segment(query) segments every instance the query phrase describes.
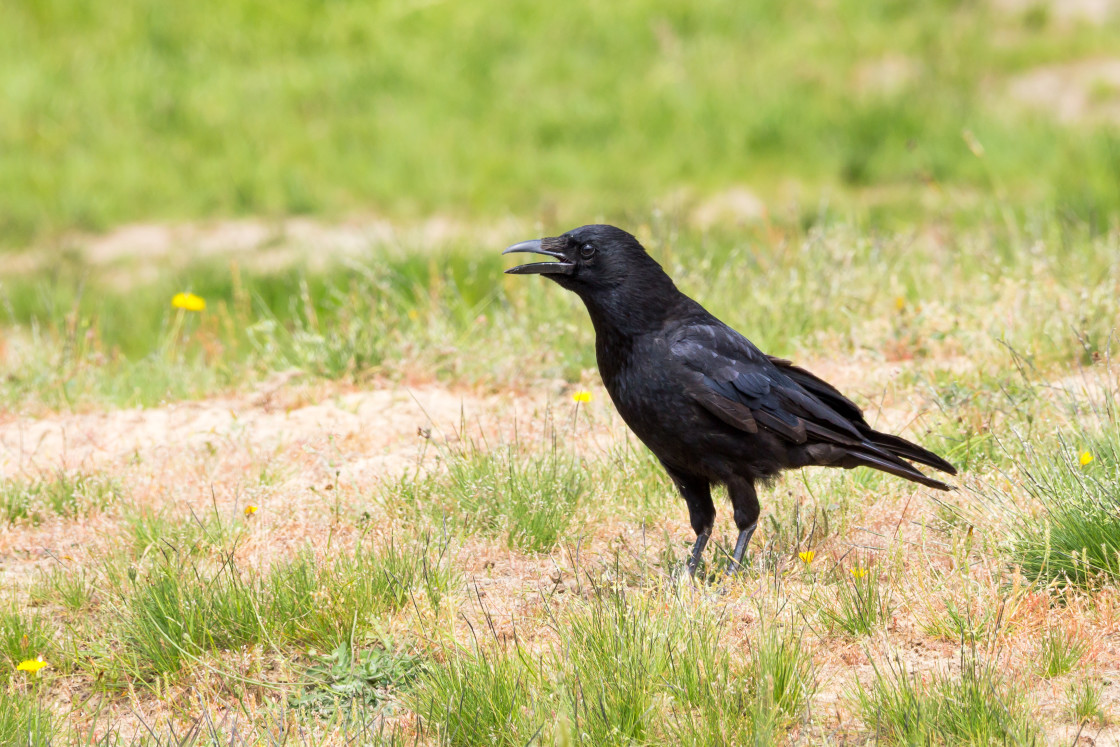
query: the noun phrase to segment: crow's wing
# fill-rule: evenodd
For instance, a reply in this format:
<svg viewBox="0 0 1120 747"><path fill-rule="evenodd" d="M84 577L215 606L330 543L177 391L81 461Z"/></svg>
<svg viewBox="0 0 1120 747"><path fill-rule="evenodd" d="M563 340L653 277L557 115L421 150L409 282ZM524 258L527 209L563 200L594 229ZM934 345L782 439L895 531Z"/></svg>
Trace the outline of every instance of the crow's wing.
<svg viewBox="0 0 1120 747"><path fill-rule="evenodd" d="M798 366L794 365L791 361L773 356L767 356L770 362L784 374L835 411L849 420L861 425L867 425L861 409L853 402L831 385L810 372Z"/></svg>
<svg viewBox="0 0 1120 747"><path fill-rule="evenodd" d="M845 467L868 466L944 491L951 487L926 476L902 459L911 459L955 475L956 469L942 458L899 437L874 431L867 423L858 407L828 383L787 361L766 356L746 338L724 325L708 325L687 326L675 335L669 347L674 361L690 373L685 379L686 391L699 405L724 422L743 431L756 434L760 426L795 445L804 445L807 454L821 464Z"/></svg>
<svg viewBox="0 0 1120 747"><path fill-rule="evenodd" d="M687 385L689 394L704 408L725 422L748 432L757 432L757 427L762 426L795 444L803 444L810 440L828 442L846 446L869 446L856 424L865 424L858 407L832 387L811 374L779 359L777 364L741 335L725 326L705 325L688 327L671 344L671 355L693 374Z"/></svg>

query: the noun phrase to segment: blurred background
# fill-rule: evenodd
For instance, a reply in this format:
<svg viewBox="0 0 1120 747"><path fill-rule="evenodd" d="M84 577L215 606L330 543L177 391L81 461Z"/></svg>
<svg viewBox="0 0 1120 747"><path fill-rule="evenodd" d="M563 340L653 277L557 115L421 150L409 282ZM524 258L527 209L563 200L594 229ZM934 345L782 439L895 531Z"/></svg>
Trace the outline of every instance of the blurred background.
<svg viewBox="0 0 1120 747"><path fill-rule="evenodd" d="M71 402L88 395L141 404L231 385L245 373L293 365L337 375L449 376L492 385L506 381L497 364L471 374L431 356L453 359L504 309L514 330L571 317L541 375L578 379L590 366L587 331L564 300L533 318L524 291L504 283L497 253L506 243L591 222L614 222L635 231L669 267L697 274L690 291L713 285L724 264L740 268L723 297L715 286L706 301L787 353L831 327L845 332L840 347L857 346L850 319L915 300L918 287L953 270L1027 279L1040 257L1069 263L1055 272L1088 272L1086 287L1097 288L1110 270L1120 199L1120 4L1106 0L964 0L669 3L649 0L604 4L389 2L239 0L217 3L10 0L0 5L0 350L9 401ZM735 309L741 289L788 282L797 278L784 322ZM121 377L141 362L161 383L95 384L94 368ZM173 308L168 299L190 290L210 304L202 315ZM1066 330L1054 353L1068 358L1086 350ZM1089 323L1115 308L1081 304ZM976 299L977 287L961 286L958 297Z"/></svg>

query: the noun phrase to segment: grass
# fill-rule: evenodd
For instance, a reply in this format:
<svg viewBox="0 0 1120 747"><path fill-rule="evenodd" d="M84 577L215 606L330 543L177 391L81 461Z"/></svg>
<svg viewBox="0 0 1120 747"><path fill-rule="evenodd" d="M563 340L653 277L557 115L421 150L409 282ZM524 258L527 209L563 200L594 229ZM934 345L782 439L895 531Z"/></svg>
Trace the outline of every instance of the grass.
<svg viewBox="0 0 1120 747"><path fill-rule="evenodd" d="M476 641L472 647L450 652L446 662L424 673L407 702L437 729L442 742L455 745L524 744L537 739L595 744L724 743L745 739L767 742L803 716L814 687L811 664L801 639L775 625L762 630L752 647L749 666L736 661L721 643L726 619L694 602L687 591L629 590L605 587L592 589L590 598L552 622L558 638L551 651L534 653L515 644L503 646Z"/></svg>
<svg viewBox="0 0 1120 747"><path fill-rule="evenodd" d="M43 289L14 296L7 283L0 288L0 320L15 330L0 355L0 400L16 407L67 409L102 403L141 407L250 385L273 372L297 369L311 376L350 381L374 378L462 382L490 387L519 386L530 380L560 378L574 383L595 366L591 333L578 299L536 278L502 278L498 244L480 255L478 244L459 238L438 247L407 246L385 252L373 251L353 264L315 273L294 270L253 273L205 261L124 287L113 270L23 278L15 287ZM633 226L685 291L695 295L712 311L773 354L802 357L821 347L900 361L930 361L960 355L1005 360L1008 344L1037 367L1090 359L1105 349L1117 314L1115 240L1078 234L1064 244L1053 219L1036 226L1022 225L1013 238L996 231L963 232L949 245L917 241L904 231L870 238L840 223L818 229L776 228L772 233L709 231L667 222ZM170 298L184 287L191 287L210 302L201 314L171 309ZM883 339L902 318L921 334L881 344L866 341ZM955 438L971 442L976 432L965 427ZM742 288L751 288L751 303L742 303ZM931 275L944 280L934 288L924 282ZM907 300L901 312L894 304L897 296Z"/></svg>
<svg viewBox="0 0 1120 747"><path fill-rule="evenodd" d="M165 493L136 490L151 481L149 451L132 454L115 490L131 500L114 502L99 520L115 532L108 542L39 561L39 572L4 588L11 611L0 623L8 693L44 699L55 743L95 732L131 739L111 718L161 736L197 728L195 743L284 743L277 723L334 741L359 732L371 743L515 744L559 742L597 744L736 744L828 739L836 734L836 713L854 738L895 743L1042 743L1045 729L1102 721L1107 700L1101 668L1084 643L1102 634L1111 585L1072 589L1028 584L1009 567L1000 528L972 517L967 490L954 497L954 512L894 480L868 481L846 473L813 473L763 490L765 510L779 519L762 527L754 551L767 557L735 578L693 583L675 573L688 551L686 514L648 454L607 436L615 425L595 388L592 401L576 408L565 395L514 428L477 429L462 418L456 431L408 432L408 458L417 460L404 479L361 479L338 470L353 443L337 433L302 428L292 445L273 447L198 492L208 502L166 504ZM1066 402L1007 388L1019 408L1006 416L1016 428L1031 418L1042 429L1064 422ZM856 647L880 635L923 652L862 673ZM1009 464L1029 453L1001 448L977 463L966 479L999 485ZM1019 670L971 650L985 638L1034 654ZM16 528L52 549L54 526L22 522ZM244 490L259 490L267 482L268 504L246 519ZM42 655L51 665L33 678L13 668L17 661ZM830 673L855 669L862 683L848 699L831 700L851 681ZM62 708L74 682L93 695L90 701ZM971 403L946 403L945 419L990 402L978 397ZM960 665L929 664L928 655L961 650ZM215 479L206 474L174 478L187 489ZM646 534L671 538L664 554ZM809 547L816 553L808 565L795 554ZM205 703L214 721L193 720ZM256 438L248 421L238 438ZM1064 604L1061 626L1050 618ZM549 500L564 510L539 510Z"/></svg>
<svg viewBox="0 0 1120 747"><path fill-rule="evenodd" d="M7 744L18 744L30 747L45 747L54 743L55 731L51 711L45 707L32 695L20 693L11 693L5 690L0 690L0 742Z"/></svg>
<svg viewBox="0 0 1120 747"><path fill-rule="evenodd" d="M95 588L89 573L82 566L72 569L60 564L52 567L47 571L42 572L29 592L33 602L41 604L56 601L64 608L71 613L79 612L91 605L95 594Z"/></svg>
<svg viewBox="0 0 1120 747"><path fill-rule="evenodd" d="M962 653L960 676L944 671L934 673L928 680L911 674L900 662L888 660L884 665L874 663L874 677L870 685L858 684L853 696L862 718L878 739L895 744L959 744L978 745L1001 744L1040 744L1041 735L1031 713L1030 706L1015 683L1006 676L995 662L978 660L973 653Z"/></svg>
<svg viewBox="0 0 1120 747"><path fill-rule="evenodd" d="M445 744L462 745L523 745L531 742L549 718L535 698L537 689L536 675L515 652L476 650L451 653L442 665L433 667L419 678L416 688L406 702L423 720L439 729L440 738Z"/></svg>
<svg viewBox="0 0 1120 747"><path fill-rule="evenodd" d="M259 646L273 650L295 646L319 647L338 652L341 646L371 643L362 632L405 610L437 612L456 578L446 556L448 546L427 538L373 545L361 540L350 550L325 560L309 550L264 569L243 566L235 546L212 548L201 554L164 545L128 565L126 574L109 568L92 583L100 602L94 612L104 626L100 631L88 616L72 630L65 655L73 667L95 671L104 684L143 682L158 689L160 679L194 668L222 671L226 665L211 654ZM35 652L27 631L36 631L35 644L48 645L39 623L12 613L5 636L13 657ZM359 666L368 667L376 663L366 654L354 654Z"/></svg>
<svg viewBox="0 0 1120 747"><path fill-rule="evenodd" d="M451 526L463 532L503 538L508 546L530 552L550 552L565 534L588 491L586 470L577 458L557 445L555 433L547 444L514 443L488 450L473 442L454 447L440 455L442 466L436 471L408 476L386 488L380 498L389 511L399 514L403 510L416 515L427 515L437 522Z"/></svg>
<svg viewBox="0 0 1120 747"><path fill-rule="evenodd" d="M1016 466L1023 472L1022 493L992 490L991 503L1009 535L1004 549L1009 561L1020 567L1025 576L1040 583L1062 586L1093 587L1118 580L1120 573L1120 495L1115 487L1120 481L1120 424L1114 404L1106 399L1101 403L1091 404L1074 415L1073 426L1065 425L1056 437L1039 442L1023 440Z"/></svg>
<svg viewBox="0 0 1120 747"><path fill-rule="evenodd" d="M0 382L0 744L499 744L1042 743L1091 722L1109 742L1110 659L1088 643L1111 635L1117 585L1116 494L1120 456L1111 352L1120 311L1120 141L1114 127L1090 117L1071 124L1015 101L1009 86L1034 71L1114 58L1118 22L1070 23L1041 5L1020 13L987 3L827 2L804 8L726 2L687 8L647 0L614 7L233 1L218 7L18 0L0 6L0 224ZM691 582L678 573L692 539L684 508L654 457L624 434L596 378L592 330L578 299L538 278L503 277L505 244L602 219L631 228L683 289L768 352L805 362L865 406L869 421L943 453L961 468L957 492L936 503L927 491L870 471L808 471L760 490L764 514L743 573ZM128 222L213 222L172 254L96 257L90 235ZM170 412L233 412L237 423L206 447L158 430ZM290 228L298 216L357 235L374 219L388 226L336 262L332 240L309 247ZM247 216L268 235L256 249L225 256L228 217ZM350 409L354 389L409 389L416 402ZM730 514L722 493L709 567L722 569ZM1110 109L1117 93L1096 83L1087 98L1094 113ZM207 301L200 313L172 308L171 297L189 290ZM867 645L881 639L899 653L866 669ZM34 677L14 665L39 655L50 664ZM979 640L1026 658L976 653Z"/></svg>
<svg viewBox="0 0 1120 747"><path fill-rule="evenodd" d="M213 13L138 0L93 10L63 0L49 5L27 2L6 5L0 18L4 99L0 148L9 155L0 171L0 242L9 245L137 220L240 215L338 215L370 208L399 218L431 213L550 214L550 207L623 216L636 204L664 198L683 185L705 192L745 181L775 198L789 192L789 178L806 186L801 209L811 221L823 196L861 208L875 224L915 215L925 199L982 216L998 214L971 195L992 190L1103 227L1120 201L1116 134L1089 121L1072 138L1061 122L1018 105L1002 92L1011 78L1038 66L1110 55L1113 27L1030 22L983 4L838 3L817 8L813 24L792 10L725 2L687 10L648 0L607 12L584 2L547 14L532 5L402 8L348 4L327 9L294 0L277 5L239 0ZM995 26L1004 32L998 45L987 31ZM946 191L965 198L937 200Z"/></svg>
<svg viewBox="0 0 1120 747"><path fill-rule="evenodd" d="M55 650L51 627L42 614L10 604L0 612L0 683L7 683L15 673L15 667L23 661L42 657L49 661L49 656Z"/></svg>
<svg viewBox="0 0 1120 747"><path fill-rule="evenodd" d="M857 558L848 567L838 566L833 570L835 591L830 602L823 606L821 612L830 629L851 636L869 635L890 620L894 608L890 577L883 578L885 571L867 558L861 560Z"/></svg>
<svg viewBox="0 0 1120 747"><path fill-rule="evenodd" d="M112 479L104 475L70 474L61 471L53 476L22 480L0 480L0 515L9 524L20 522L38 525L51 516L75 519L104 510L120 498L120 488Z"/></svg>
<svg viewBox="0 0 1120 747"><path fill-rule="evenodd" d="M1066 690L1066 707L1072 720L1081 725L1092 721L1102 725L1108 721L1108 717L1103 696L1103 686L1101 682L1090 679L1086 679L1069 683Z"/></svg>
<svg viewBox="0 0 1120 747"><path fill-rule="evenodd" d="M1088 645L1083 639L1059 626L1055 626L1046 632L1040 642L1040 663L1043 676L1050 678L1057 677L1072 671L1088 650Z"/></svg>

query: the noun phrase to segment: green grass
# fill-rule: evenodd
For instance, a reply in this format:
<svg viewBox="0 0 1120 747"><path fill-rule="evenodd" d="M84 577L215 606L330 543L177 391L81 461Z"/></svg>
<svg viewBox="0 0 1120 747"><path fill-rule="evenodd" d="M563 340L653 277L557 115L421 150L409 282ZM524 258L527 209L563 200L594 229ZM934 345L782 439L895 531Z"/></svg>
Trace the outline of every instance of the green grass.
<svg viewBox="0 0 1120 747"><path fill-rule="evenodd" d="M407 608L416 612L437 611L457 580L447 557L448 545L422 538L374 546L363 540L352 549L323 560L310 551L277 562L265 571L245 566L237 560L236 547L212 547L203 554L162 545L121 576L107 571L96 588L102 599L97 612L108 629L96 632L93 618L76 627L67 651L76 666L101 672L107 683L130 681L156 682L158 678L196 667L214 668L212 653L234 652L247 646L261 645L270 649L310 646L336 650L341 644L367 643L364 631L376 629L380 621Z"/></svg>
<svg viewBox="0 0 1120 747"><path fill-rule="evenodd" d="M42 658L51 663L51 655L55 650L52 629L44 615L36 611L24 609L20 606L9 603L5 608L0 609L0 687L14 677L23 678L27 676L24 672L17 672L15 667L24 660Z"/></svg>
<svg viewBox="0 0 1120 747"><path fill-rule="evenodd" d="M0 358L0 401L13 406L80 407L92 402L141 407L246 386L272 372L296 368L312 376L359 381L375 376L506 386L544 379L578 380L595 366L591 327L577 298L539 278L503 277L499 245L481 248L461 236L435 248L415 245L371 253L352 265L314 273L296 271L250 273L204 261L128 286L110 271L25 277L14 287L42 289L37 293L0 286L0 321L13 329ZM1007 362L1007 344L1037 367L1089 359L1105 350L1117 316L1115 238L1092 238L1082 231L1063 243L1056 220L1050 217L1010 238L999 231L955 233L952 246L916 241L904 232L871 237L841 223L807 231L795 228L768 233L701 231L664 220L642 237L680 286L769 353L798 357L866 348L880 358L925 362L967 354L974 359ZM190 287L207 299L207 310L196 315L171 309L173 292ZM949 406L958 412L970 404L946 388L965 385L955 373L953 379L935 382ZM976 435L968 421L944 436L970 444ZM894 339L888 329L905 319L917 334ZM896 296L907 300L902 312L895 307Z"/></svg>
<svg viewBox="0 0 1120 747"><path fill-rule="evenodd" d="M407 696L406 702L425 722L438 728L441 742L452 745L495 745L511 747L530 743L551 717L539 697L540 682L537 668L526 664L524 657L518 652L477 649L449 652L446 660L420 676L415 690Z"/></svg>
<svg viewBox="0 0 1120 747"><path fill-rule="evenodd" d="M558 442L555 432L546 444L510 443L488 451L473 443L453 447L441 454L441 466L433 471L404 477L382 489L380 499L388 511L398 515L428 515L432 520L469 534L503 538L509 547L531 552L547 552L553 549L565 534L588 491L588 478L584 464Z"/></svg>
<svg viewBox="0 0 1120 747"><path fill-rule="evenodd" d="M1093 721L1103 725L1108 722L1108 716L1103 695L1103 683L1090 677L1082 680L1069 683L1066 689L1065 707L1069 716L1075 723L1083 726L1088 722Z"/></svg>
<svg viewBox="0 0 1120 747"><path fill-rule="evenodd" d="M104 475L77 473L71 474L60 471L52 477L41 477L28 480L8 479L0 481L0 519L10 524L23 523L38 525L51 516L75 519L106 509L120 498L121 489L115 481Z"/></svg>
<svg viewBox="0 0 1120 747"><path fill-rule="evenodd" d="M992 604L992 600L984 599L965 599L960 601L952 596L945 596L943 609L934 609L927 607L926 613L918 619L923 632L930 636L958 643L969 643L988 638L996 632L1002 620L1004 600L999 600L999 604Z"/></svg>
<svg viewBox="0 0 1120 747"><path fill-rule="evenodd" d="M0 689L0 743L28 747L46 747L56 743L53 714L38 699L34 694L15 692Z"/></svg>
<svg viewBox="0 0 1120 747"><path fill-rule="evenodd" d="M240 0L209 9L137 0L92 8L72 0L17 0L0 9L0 151L0 243L8 245L136 220L243 215L340 214L371 209L392 215L542 213L621 215L686 185L704 192L743 181L773 197L787 192L789 179L807 185L802 209L811 221L824 195L862 209L876 223L914 214L943 190L964 196L940 204L984 216L1002 214L979 196L994 193L1104 226L1120 201L1120 140L1109 128L1086 125L1076 137L1048 115L1025 112L1002 96L1003 81L1034 66L1111 55L1116 27L1035 23L980 3L844 2L814 5L810 23L799 9L721 1L696 8L648 0L605 9L587 2L546 10L531 3L415 6Z"/></svg>
<svg viewBox="0 0 1120 747"><path fill-rule="evenodd" d="M1083 407L1054 440L1021 443L1022 456L1014 458L1025 477L1022 483L1025 495L996 490L989 499L1008 531L1008 540L1003 546L1009 561L1018 566L1027 577L1040 583L1091 588L1120 580L1120 460L1120 421L1113 403L1107 400L1102 404Z"/></svg>
<svg viewBox="0 0 1120 747"><path fill-rule="evenodd" d="M810 659L799 636L776 625L762 626L752 638L749 664L731 656L722 641L726 619L715 609L697 601L689 590L667 591L596 587L587 600L552 621L558 639L551 651L531 652L514 643L502 645L476 641L472 647L448 651L446 660L421 675L406 703L437 729L441 742L454 745L525 744L534 741L591 744L712 744L772 741L803 715L814 686Z"/></svg>
<svg viewBox="0 0 1120 747"><path fill-rule="evenodd" d="M96 590L89 573L83 568L60 564L40 573L30 591L31 601L41 604L49 602L56 602L71 613L81 612L92 605Z"/></svg>
<svg viewBox="0 0 1120 747"><path fill-rule="evenodd" d="M821 612L827 626L831 629L853 637L867 635L890 621L894 606L892 595L891 581L885 569L866 558L862 559L856 558L846 567L839 565L833 571L833 585L826 590L833 592L822 605Z"/></svg>
<svg viewBox="0 0 1120 747"><path fill-rule="evenodd" d="M1040 666L1043 676L1050 678L1057 677L1072 671L1087 651L1088 645L1086 641L1076 634L1071 633L1061 626L1055 626L1046 631L1040 642Z"/></svg>
<svg viewBox="0 0 1120 747"><path fill-rule="evenodd" d="M887 660L886 665L873 663L874 675L869 685L859 682L852 697L865 724L879 740L892 744L922 745L931 744L948 745L1041 744L1041 735L1033 719L1031 707L1019 687L1005 675L998 663L980 660L976 655L962 650L960 676L939 670L923 676L909 672L900 662Z"/></svg>

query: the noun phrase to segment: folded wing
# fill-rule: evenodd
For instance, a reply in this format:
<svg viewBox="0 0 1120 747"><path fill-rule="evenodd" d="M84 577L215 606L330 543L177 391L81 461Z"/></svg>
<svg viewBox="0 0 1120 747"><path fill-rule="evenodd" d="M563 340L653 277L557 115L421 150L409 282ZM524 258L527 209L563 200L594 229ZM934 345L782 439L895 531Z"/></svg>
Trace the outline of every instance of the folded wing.
<svg viewBox="0 0 1120 747"><path fill-rule="evenodd" d="M691 326L670 345L673 356L695 375L689 380L687 394L719 420L746 433L757 433L760 427L791 443L806 446L805 452L822 463L845 467L868 466L941 490L950 487L923 474L903 459L909 459L954 475L956 471L951 464L929 451L899 437L874 431L868 424L858 406L825 381L785 360L767 356L740 334L724 325Z"/></svg>

